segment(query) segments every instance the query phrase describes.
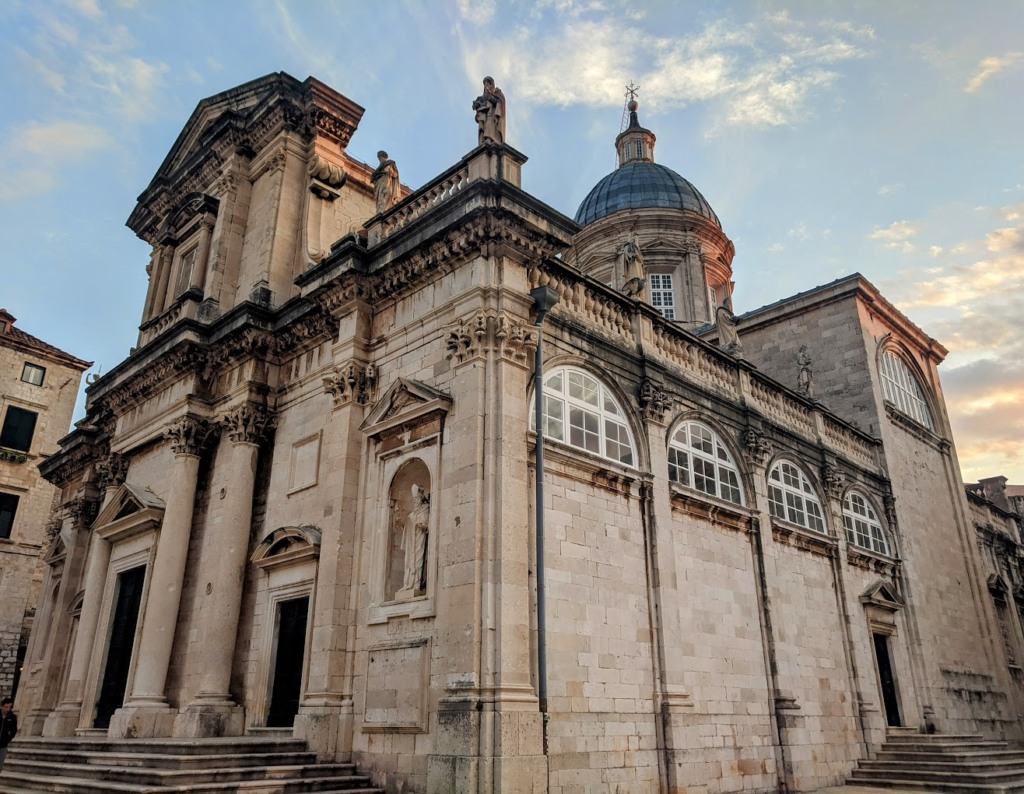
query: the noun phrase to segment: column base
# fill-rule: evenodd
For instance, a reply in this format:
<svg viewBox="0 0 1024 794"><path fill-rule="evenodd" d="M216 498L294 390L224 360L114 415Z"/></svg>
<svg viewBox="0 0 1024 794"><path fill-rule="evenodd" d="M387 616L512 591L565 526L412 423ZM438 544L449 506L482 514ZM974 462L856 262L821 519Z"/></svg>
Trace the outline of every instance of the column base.
<svg viewBox="0 0 1024 794"><path fill-rule="evenodd" d="M210 699L198 698L189 704L174 718L173 733L174 737L191 738L207 738L227 736L241 736L244 732L244 709L227 698L219 699Z"/></svg>
<svg viewBox="0 0 1024 794"><path fill-rule="evenodd" d="M353 727L354 719L351 699L347 700L338 705L301 705L294 721L294 738L305 740L310 750L316 753L318 762L347 762L351 759Z"/></svg>
<svg viewBox="0 0 1024 794"><path fill-rule="evenodd" d="M133 705L129 704L118 709L111 718L107 736L113 739L126 739L168 737L172 736L177 712L166 705L147 704L143 705Z"/></svg>
<svg viewBox="0 0 1024 794"><path fill-rule="evenodd" d="M82 707L82 703L75 703L62 703L48 714L43 724L41 735L45 737L70 737L75 735L76 730L80 727Z"/></svg>

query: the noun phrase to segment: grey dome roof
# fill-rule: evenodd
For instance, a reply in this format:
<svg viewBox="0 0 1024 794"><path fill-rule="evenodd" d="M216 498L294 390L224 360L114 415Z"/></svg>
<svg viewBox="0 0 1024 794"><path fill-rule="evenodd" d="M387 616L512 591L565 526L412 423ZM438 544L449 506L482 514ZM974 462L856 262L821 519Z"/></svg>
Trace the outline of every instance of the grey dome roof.
<svg viewBox="0 0 1024 794"><path fill-rule="evenodd" d="M583 201L575 216L575 221L584 226L622 210L649 208L663 208L687 210L694 212L711 221L721 229L720 221L704 197L690 182L671 169L652 162L637 161L624 164L600 180Z"/></svg>

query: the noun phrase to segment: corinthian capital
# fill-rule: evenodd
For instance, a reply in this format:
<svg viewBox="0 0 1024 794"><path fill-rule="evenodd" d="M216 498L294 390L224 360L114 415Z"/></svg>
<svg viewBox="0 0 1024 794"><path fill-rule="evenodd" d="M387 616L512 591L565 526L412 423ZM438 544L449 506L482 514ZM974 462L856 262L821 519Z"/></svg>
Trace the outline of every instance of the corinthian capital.
<svg viewBox="0 0 1024 794"><path fill-rule="evenodd" d="M242 443L257 444L267 430L274 425L274 415L265 408L246 404L231 411L224 416L221 422L230 439L234 443Z"/></svg>
<svg viewBox="0 0 1024 794"><path fill-rule="evenodd" d="M165 437L169 440L173 453L180 455L199 456L214 433L215 429L208 421L190 416L184 416L177 420L165 430Z"/></svg>

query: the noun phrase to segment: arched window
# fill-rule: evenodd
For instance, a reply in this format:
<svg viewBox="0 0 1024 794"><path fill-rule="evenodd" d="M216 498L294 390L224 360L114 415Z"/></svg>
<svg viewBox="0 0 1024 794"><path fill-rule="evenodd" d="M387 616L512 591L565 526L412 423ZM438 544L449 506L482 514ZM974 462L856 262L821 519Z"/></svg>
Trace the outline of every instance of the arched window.
<svg viewBox="0 0 1024 794"><path fill-rule="evenodd" d="M886 556L890 555L889 546L880 522L870 502L863 496L856 492L849 492L845 498L843 504L843 520L848 542L852 544Z"/></svg>
<svg viewBox="0 0 1024 794"><path fill-rule="evenodd" d="M580 369L565 367L556 370L545 378L543 406L545 436L628 466L636 466L635 447L627 425L625 415L609 389L592 376Z"/></svg>
<svg viewBox="0 0 1024 794"><path fill-rule="evenodd" d="M680 425L671 438L668 452L670 481L737 504L743 503L739 472L727 448L710 428L696 421L688 421Z"/></svg>
<svg viewBox="0 0 1024 794"><path fill-rule="evenodd" d="M806 475L794 464L781 460L772 469L768 477L770 509L773 516L824 534L825 528L821 506L814 489Z"/></svg>
<svg viewBox="0 0 1024 794"><path fill-rule="evenodd" d="M905 361L888 349L882 353L881 366L882 389L884 398L898 410L933 431L934 423L920 384Z"/></svg>

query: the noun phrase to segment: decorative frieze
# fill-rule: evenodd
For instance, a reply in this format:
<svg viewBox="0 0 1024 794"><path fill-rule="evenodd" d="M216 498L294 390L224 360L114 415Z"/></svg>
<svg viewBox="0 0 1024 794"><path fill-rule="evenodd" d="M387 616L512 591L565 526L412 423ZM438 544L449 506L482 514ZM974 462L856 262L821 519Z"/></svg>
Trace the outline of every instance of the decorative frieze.
<svg viewBox="0 0 1024 794"><path fill-rule="evenodd" d="M247 403L229 412L221 419L221 423L229 438L234 443L258 444L268 430L275 425L275 415L265 408Z"/></svg>
<svg viewBox="0 0 1024 794"><path fill-rule="evenodd" d="M352 401L365 405L374 400L378 378L377 367L372 362L366 363L353 360L346 364L335 367L331 375L323 379L325 393L330 394L336 408Z"/></svg>
<svg viewBox="0 0 1024 794"><path fill-rule="evenodd" d="M170 443L173 452L178 455L199 456L211 439L217 429L206 420L190 416L183 416L165 430L165 436Z"/></svg>

